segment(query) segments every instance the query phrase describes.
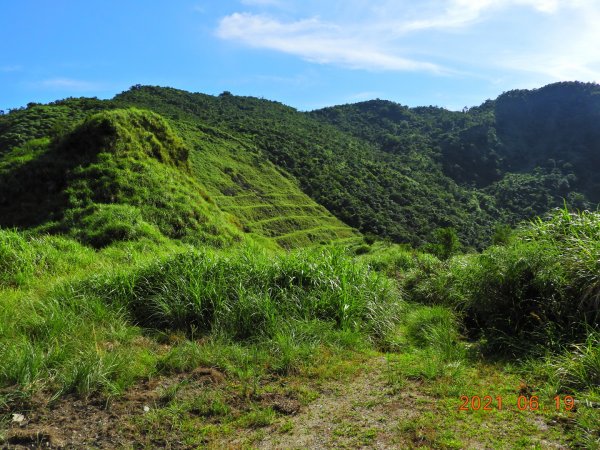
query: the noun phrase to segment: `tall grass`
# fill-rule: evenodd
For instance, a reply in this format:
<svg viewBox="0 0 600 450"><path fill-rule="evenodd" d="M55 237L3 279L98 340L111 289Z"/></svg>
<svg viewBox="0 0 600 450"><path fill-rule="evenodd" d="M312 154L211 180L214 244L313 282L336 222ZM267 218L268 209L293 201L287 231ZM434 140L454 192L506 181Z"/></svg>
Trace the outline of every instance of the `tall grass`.
<svg viewBox="0 0 600 450"><path fill-rule="evenodd" d="M536 345L560 349L565 342L576 342L585 339L587 327L597 328L600 323L600 214L587 212L575 214L560 209L544 220L538 220L518 231L507 245L491 247L480 254L457 256L433 271L416 270L408 276L405 285L412 298L428 303L450 305L464 313L469 327L482 335L489 350L520 353Z"/></svg>
<svg viewBox="0 0 600 450"><path fill-rule="evenodd" d="M60 273L82 264L89 263L94 259L94 252L84 247L72 240L60 237L46 236L32 236L28 237L16 231L0 229L0 287L25 287L30 285L39 277L45 274Z"/></svg>
<svg viewBox="0 0 600 450"><path fill-rule="evenodd" d="M392 283L346 256L341 250L331 249L310 250L283 254L272 254L256 246L249 246L239 250L225 252L208 249L192 249L185 253L156 262L123 277L119 275L93 277L69 289L108 296L118 305L127 309L137 324L149 328L182 330L192 333L220 335L233 340L250 340L273 336L282 326L299 321L305 322L316 321L330 322L337 328L359 331L376 338L383 338L392 328L397 316L394 310L399 305Z"/></svg>
<svg viewBox="0 0 600 450"><path fill-rule="evenodd" d="M218 365L242 378L255 377L263 370L284 373L296 370L312 358L323 345L346 348L386 342L399 318L400 302L392 283L334 248L281 254L271 253L257 246L249 246L234 250L222 250L173 247L171 256L140 256L132 244L120 244L125 248L108 247L101 252L89 250L96 258L106 258L107 266L113 260L114 267L91 265L74 266L72 279L34 283L27 289L0 291L0 386L18 386L24 390L50 389L58 395L68 392L90 393L99 390L112 394L120 392L137 379L162 370L180 370L204 362ZM58 275L51 271L39 273L48 281ZM236 369L237 363L253 354L257 356ZM162 336L173 350L165 353ZM211 345L201 346L194 342L200 338ZM179 333L182 339L170 340L173 333ZM17 253L28 261L28 253ZM27 249L28 242L17 241ZM128 258L124 248L133 253Z"/></svg>

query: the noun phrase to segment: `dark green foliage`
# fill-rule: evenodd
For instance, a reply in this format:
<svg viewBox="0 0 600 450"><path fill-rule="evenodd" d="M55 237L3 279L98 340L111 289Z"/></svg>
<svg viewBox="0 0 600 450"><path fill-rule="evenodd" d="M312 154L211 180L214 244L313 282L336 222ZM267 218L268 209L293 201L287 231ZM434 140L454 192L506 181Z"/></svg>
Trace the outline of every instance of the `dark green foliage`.
<svg viewBox="0 0 600 450"><path fill-rule="evenodd" d="M445 260L458 252L461 246L456 230L451 227L446 228L442 228L435 230L431 243L426 245L424 249L432 253L442 260Z"/></svg>
<svg viewBox="0 0 600 450"><path fill-rule="evenodd" d="M75 167L57 167L57 162L31 138L62 138L63 148L78 147L80 159L109 146L117 159L126 155L140 159L142 155L189 174L222 202L247 232L270 238L286 247L354 238L354 231L340 223L320 223L315 215L289 210L289 220L271 224L255 224L275 217L261 208L281 209L294 204L305 209L310 199L277 202L270 194L298 195L280 179L294 175L303 191L348 225L366 233L418 246L430 241L435 229L453 227L466 248L482 248L489 243L495 223L515 224L567 202L571 208L590 209L600 196L594 174L600 161L595 157L600 140L595 124L599 112L597 84L560 83L532 91L513 91L460 113L434 107L409 108L390 102L378 100L302 113L276 102L235 96L228 92L216 97L168 88L137 86L106 102L93 99L70 99L47 105L33 105L0 117L0 140L5 157L0 162L0 206L10 198L19 198L4 210L3 226L21 226L60 221L66 203L64 174ZM130 112L125 121L118 112L76 125L98 110L140 106L167 117L174 132L160 134L167 129L158 117ZM43 205L35 200L44 192L49 192ZM16 197L14 184L27 186ZM254 197L243 204L245 195ZM82 163L73 159L72 166Z"/></svg>
<svg viewBox="0 0 600 450"><path fill-rule="evenodd" d="M492 245L504 245L508 243L512 234L512 229L509 225L503 224L498 224L494 227L494 231L492 237Z"/></svg>
<svg viewBox="0 0 600 450"><path fill-rule="evenodd" d="M565 198L572 208L586 209L590 207L589 201L598 202L598 186L594 176L599 163L597 156L600 140L596 125L600 109L598 84L560 83L532 91L512 91L465 112L453 112L440 108L409 108L390 102L378 100L328 108L310 114L369 142L390 155L389 164L427 188L420 192L405 186L393 195L400 199L411 199L402 206L403 212L414 215L419 205L426 205L418 214L427 218L428 226L444 227L450 225L456 228L462 241L469 246L485 244L496 221L514 224L562 205ZM444 198L445 205L440 208L440 218L435 213L438 206L430 204L430 198ZM446 196L444 191L454 192L454 198Z"/></svg>
<svg viewBox="0 0 600 450"><path fill-rule="evenodd" d="M0 155L15 147L20 146L31 140L48 136L53 138L60 136L73 129L78 122L91 114L110 108L110 103L93 98L71 98L52 103L48 105L30 104L25 108L13 110L8 114L0 115Z"/></svg>
<svg viewBox="0 0 600 450"><path fill-rule="evenodd" d="M596 174L600 158L597 150L600 143L600 132L597 126L600 116L600 91L597 84L587 83L557 83L532 91L517 90L505 93L497 99L495 109L497 133L502 142L503 164L508 171L522 171L539 167L559 170L566 175L570 174L571 188L582 192L591 200L597 203L600 199L600 187Z"/></svg>
<svg viewBox="0 0 600 450"><path fill-rule="evenodd" d="M600 235L600 214L590 213L571 214L562 209L545 221L538 221L520 231L504 246L494 246L477 255L459 256L431 273L419 268L420 275L412 274L406 285L416 299L430 303L440 303L453 306L465 313L467 325L474 331L482 334L487 342L487 348L494 351L515 352L536 344L557 349L562 342L576 341L586 334L587 327L598 327L600 323L599 285Z"/></svg>

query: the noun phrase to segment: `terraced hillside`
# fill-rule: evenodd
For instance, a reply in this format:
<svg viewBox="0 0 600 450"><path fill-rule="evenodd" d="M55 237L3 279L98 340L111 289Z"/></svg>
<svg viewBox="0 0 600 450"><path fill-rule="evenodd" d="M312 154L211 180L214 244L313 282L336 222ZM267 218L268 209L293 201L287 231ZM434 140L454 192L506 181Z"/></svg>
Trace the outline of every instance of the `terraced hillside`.
<svg viewBox="0 0 600 450"><path fill-rule="evenodd" d="M196 122L180 121L174 123L191 149L190 157L191 169L194 176L204 187L216 204L223 210L235 216L239 221L243 230L255 236L268 238L285 248L290 248L334 241L360 239L358 232L342 222L303 192L293 177L273 164L252 144L212 127Z"/></svg>
<svg viewBox="0 0 600 450"><path fill-rule="evenodd" d="M324 206L343 222L363 232L396 241L419 246L432 239L437 228L454 226L460 232L461 241L470 246L478 246L486 239L497 215L493 198L459 185L443 173L441 168L433 159L433 153L423 130L416 129L401 143L406 149L406 155L395 154L382 150L377 144L330 123L318 116L300 112L280 103L256 98L235 96L225 92L217 97L175 89L149 86L138 86L116 96L114 102L120 105L147 108L180 123L187 121L209 124L253 144L278 167L284 169L294 175L305 193Z"/></svg>
<svg viewBox="0 0 600 450"><path fill-rule="evenodd" d="M189 231L197 230L200 222L210 224L215 216L231 230L226 232L219 226L208 227L217 235L223 236L222 246L230 234L241 235L246 233L265 244L291 248L335 241L360 239L359 233L343 223L301 191L293 177L279 169L250 143L197 121L169 121L154 113L128 109L116 109L112 102L70 100L51 105L34 105L1 119L3 150L0 154L0 183L3 193L0 199L1 226L34 227L47 231L77 234L82 221L100 222L97 226L106 227L107 216L116 215L118 226L123 229L114 236L131 237L126 227L139 228L140 222L162 225L162 234L176 238L189 237ZM171 186L179 201L167 200L161 188ZM168 160L168 151L185 153L176 164ZM83 238L97 245L105 245L110 239ZM204 203L212 211L201 214L194 211ZM142 155L145 147L151 152L162 146L157 154ZM109 159L96 158L95 154L110 155ZM138 161L132 165L131 158L135 152ZM158 146L163 136L169 139ZM107 110L94 117L95 111ZM79 158L90 153L90 158Z"/></svg>

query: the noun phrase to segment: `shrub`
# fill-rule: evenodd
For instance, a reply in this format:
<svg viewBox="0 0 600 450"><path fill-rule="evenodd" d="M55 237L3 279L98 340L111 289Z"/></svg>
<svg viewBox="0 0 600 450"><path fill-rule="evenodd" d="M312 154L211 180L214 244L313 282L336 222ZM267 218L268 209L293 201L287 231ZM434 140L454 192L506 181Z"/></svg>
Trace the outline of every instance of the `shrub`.
<svg viewBox="0 0 600 450"><path fill-rule="evenodd" d="M140 209L131 205L121 204L95 204L83 210L71 210L65 221L68 222L76 237L81 241L97 248L104 247L116 241L126 241L147 238L159 242L163 237L157 228L143 220Z"/></svg>
<svg viewBox="0 0 600 450"><path fill-rule="evenodd" d="M382 339L391 331L398 316L397 309L399 302L391 283L361 264L355 262L338 249L327 249L296 252L276 256L256 247L245 247L241 251L221 252L208 249L192 250L153 264L131 275L115 276L100 280L91 279L73 288L77 292L85 291L108 296L129 310L136 322L146 327L184 330L188 332L217 335L236 340L248 340L271 337L289 323L319 321L331 323L338 329L346 329Z"/></svg>
<svg viewBox="0 0 600 450"><path fill-rule="evenodd" d="M558 211L546 220L538 220L522 230L505 246L493 246L480 254L455 257L436 270L428 272L422 269L408 278L404 286L415 299L429 303L449 304L465 313L468 326L482 334L490 350L519 351L536 344L559 348L562 342L576 340L585 335L587 326L598 327L600 315L600 214L587 212L576 214Z"/></svg>
<svg viewBox="0 0 600 450"><path fill-rule="evenodd" d="M438 228L433 234L432 242L424 246L424 250L431 252L439 258L443 260L447 259L458 252L461 246L456 230L451 227L446 228Z"/></svg>

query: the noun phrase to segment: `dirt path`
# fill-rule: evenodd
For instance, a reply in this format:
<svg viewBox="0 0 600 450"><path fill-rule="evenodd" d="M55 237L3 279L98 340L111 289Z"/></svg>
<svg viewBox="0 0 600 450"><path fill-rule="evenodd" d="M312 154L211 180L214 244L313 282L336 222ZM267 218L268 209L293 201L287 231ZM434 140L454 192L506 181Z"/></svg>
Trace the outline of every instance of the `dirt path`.
<svg viewBox="0 0 600 450"><path fill-rule="evenodd" d="M458 412L458 397L429 394L425 384L416 380L394 379L393 370L382 355L371 359L348 379L326 381L319 389L320 394L318 398L300 410L299 414L286 418L281 418L267 429L260 431L253 437L244 436L229 442L224 447L238 446L242 448L279 449L292 449L367 448L372 449L427 448L467 448L472 449L511 448L563 449L569 447L559 442L560 429L551 430L543 417L516 411L504 411L497 414L469 415Z"/></svg>
<svg viewBox="0 0 600 450"><path fill-rule="evenodd" d="M366 356L356 363L348 361L353 370L336 372L336 376L287 378L272 382L277 388L294 392L304 388L314 391L313 401L300 402L299 397L265 390L253 398L251 405L237 395L226 397L237 412L229 415L229 423L220 426L216 408L202 412L199 407L180 409L187 400L198 397L209 389L232 389L220 373L208 369L197 369L193 372L157 379L137 386L110 406L92 401L63 399L51 408L42 408L27 414L27 423L12 426L1 448L194 448L287 449L372 448L376 449L433 448L476 449L499 448L569 448L560 442L561 429L545 416L507 410L486 414L466 414L458 411L458 396L438 391L439 379L425 382L397 377L394 366L382 354ZM260 424L241 425L239 419L246 411L259 406L270 409L274 419ZM165 400L164 390L185 381L173 403ZM152 410L147 416L144 407L149 404Z"/></svg>
<svg viewBox="0 0 600 450"><path fill-rule="evenodd" d="M291 418L283 427L283 432L272 433L256 444L257 448L308 448L312 449L335 448L399 448L420 443L413 441L411 436L400 436L398 425L415 418L419 413L415 406L417 402L421 405L436 401L432 398L418 393L418 389L410 388L395 393L385 377L386 360L382 356L372 360L369 368L362 369L350 380L332 382L324 387L319 398L306 407L301 413Z"/></svg>

